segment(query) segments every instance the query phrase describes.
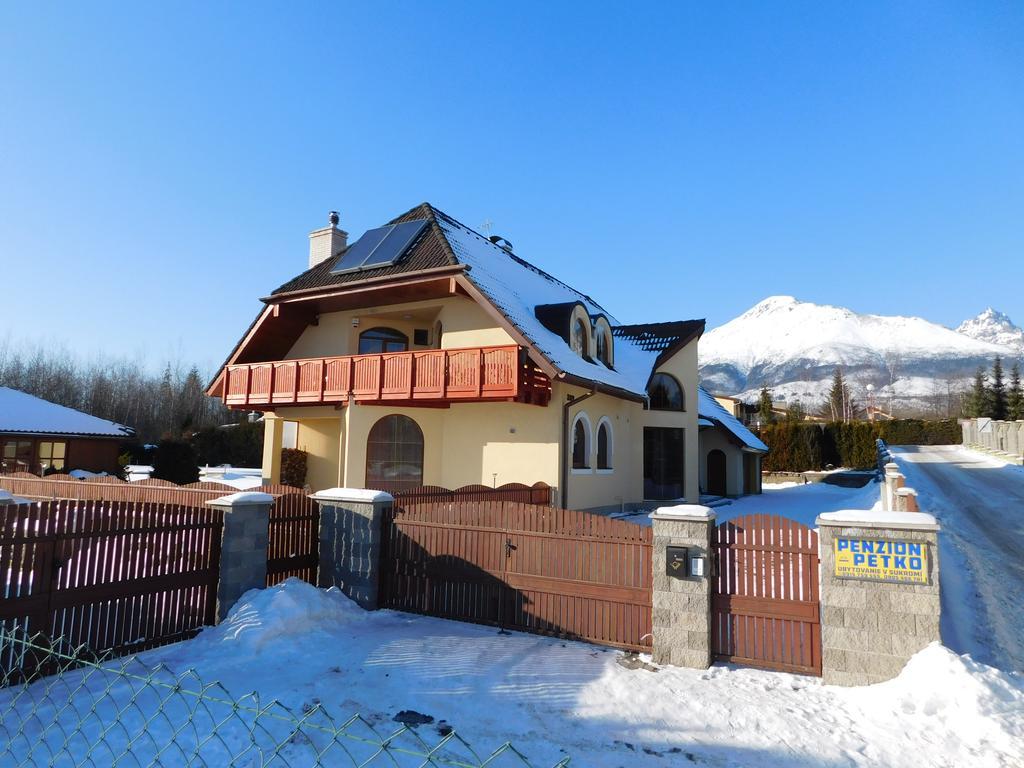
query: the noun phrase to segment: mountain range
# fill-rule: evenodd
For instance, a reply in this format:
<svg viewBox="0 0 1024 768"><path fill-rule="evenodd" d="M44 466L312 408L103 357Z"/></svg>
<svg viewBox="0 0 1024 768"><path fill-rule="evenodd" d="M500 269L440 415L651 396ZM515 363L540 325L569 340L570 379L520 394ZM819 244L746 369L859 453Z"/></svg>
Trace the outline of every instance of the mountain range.
<svg viewBox="0 0 1024 768"><path fill-rule="evenodd" d="M1024 355L1024 331L1013 323L1007 315L990 308L953 329L915 317L858 314L849 309L800 301L791 296L772 296L741 315L705 334L699 345L702 384L712 392L736 396L748 402L755 401L762 387L768 387L777 401L798 402L811 411L825 399L835 368L840 367L860 403L872 402L886 410L956 415L960 393L966 390L978 366L989 368L997 355L1009 364Z"/></svg>

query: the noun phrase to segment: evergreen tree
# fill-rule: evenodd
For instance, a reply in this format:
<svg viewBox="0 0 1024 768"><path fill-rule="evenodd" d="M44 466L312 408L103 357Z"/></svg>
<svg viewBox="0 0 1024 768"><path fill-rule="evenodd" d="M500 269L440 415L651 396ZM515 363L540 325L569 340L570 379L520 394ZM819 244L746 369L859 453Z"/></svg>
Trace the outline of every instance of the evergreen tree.
<svg viewBox="0 0 1024 768"><path fill-rule="evenodd" d="M800 422L804 420L806 413L801 402L798 399L791 404L787 413L787 420L795 422Z"/></svg>
<svg viewBox="0 0 1024 768"><path fill-rule="evenodd" d="M854 420L858 409L852 398L849 387L845 381L841 369L837 367L834 372L832 384L825 404L821 411L821 416L832 422L846 422Z"/></svg>
<svg viewBox="0 0 1024 768"><path fill-rule="evenodd" d="M989 391L989 399L990 417L997 420L1005 420L1007 413L1007 398L1005 385L1003 375L1002 362L1000 357L996 356L993 363L992 376L992 384Z"/></svg>
<svg viewBox="0 0 1024 768"><path fill-rule="evenodd" d="M1007 396L1007 418L1011 420L1024 420L1024 391L1022 387L1020 373L1020 366L1019 362L1015 362L1011 369L1010 387Z"/></svg>
<svg viewBox="0 0 1024 768"><path fill-rule="evenodd" d="M968 418L975 418L987 416L989 408L988 405L989 398L988 394L987 377L985 370L983 366L979 366L976 372L971 391L966 404L966 414Z"/></svg>
<svg viewBox="0 0 1024 768"><path fill-rule="evenodd" d="M767 387L763 387L760 394L758 410L759 418L762 425L772 424L775 420L775 416L772 407L772 397Z"/></svg>

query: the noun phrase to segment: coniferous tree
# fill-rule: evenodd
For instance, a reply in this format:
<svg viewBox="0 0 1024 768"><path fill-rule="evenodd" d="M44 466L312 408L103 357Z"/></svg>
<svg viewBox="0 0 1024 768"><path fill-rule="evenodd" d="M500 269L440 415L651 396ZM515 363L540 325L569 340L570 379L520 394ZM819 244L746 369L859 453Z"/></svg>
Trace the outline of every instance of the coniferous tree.
<svg viewBox="0 0 1024 768"><path fill-rule="evenodd" d="M761 425L774 424L775 416L772 407L772 397L767 387L763 387L760 394L758 410Z"/></svg>
<svg viewBox="0 0 1024 768"><path fill-rule="evenodd" d="M983 366L979 366L976 372L974 380L970 394L967 399L966 408L968 418L973 418L984 417L988 415L989 408L988 404L989 400L989 396L987 382L987 376Z"/></svg>
<svg viewBox="0 0 1024 768"><path fill-rule="evenodd" d="M858 409L853 399L848 385L845 380L841 369L837 367L834 372L832 384L825 404L821 411L821 416L833 422L846 422L854 420Z"/></svg>
<svg viewBox="0 0 1024 768"><path fill-rule="evenodd" d="M1007 418L1011 420L1020 420L1024 419L1024 391L1022 387L1019 362L1015 362L1011 369L1010 386L1007 395Z"/></svg>
<svg viewBox="0 0 1024 768"><path fill-rule="evenodd" d="M1005 384L1003 376L1002 362L1000 357L996 356L993 363L992 376L992 384L989 391L989 397L990 417L997 420L1005 420L1007 413L1007 400Z"/></svg>
<svg viewBox="0 0 1024 768"><path fill-rule="evenodd" d="M787 413L787 420L795 422L800 422L804 420L806 414L802 404L798 399L791 404Z"/></svg>

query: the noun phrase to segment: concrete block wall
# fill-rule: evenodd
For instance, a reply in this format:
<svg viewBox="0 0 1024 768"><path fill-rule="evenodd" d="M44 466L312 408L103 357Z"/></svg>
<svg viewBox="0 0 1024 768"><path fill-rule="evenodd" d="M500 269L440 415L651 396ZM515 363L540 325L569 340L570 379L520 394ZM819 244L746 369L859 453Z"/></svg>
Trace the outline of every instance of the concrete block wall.
<svg viewBox="0 0 1024 768"><path fill-rule="evenodd" d="M1003 459L1024 466L1024 420L1010 421L998 421L986 419L960 419L964 446L992 453Z"/></svg>
<svg viewBox="0 0 1024 768"><path fill-rule="evenodd" d="M382 540L382 519L386 509L393 505L393 497L388 493L358 489L334 488L316 493L312 497L320 505L320 556L318 586L325 588L336 587L362 607L371 611L378 607L380 572L380 552Z"/></svg>
<svg viewBox="0 0 1024 768"><path fill-rule="evenodd" d="M681 505L676 507L661 508L650 514L653 527L653 641L652 656L655 663L704 669L711 665L710 636L711 584L710 542L715 522L714 512L705 506ZM680 579L666 575L666 550L667 546L686 546L692 556L703 556L705 560L705 576Z"/></svg>
<svg viewBox="0 0 1024 768"><path fill-rule="evenodd" d="M863 685L885 681L898 675L910 657L933 641L940 640L939 624L940 614L939 566L937 540L939 528L931 516L918 513L898 513L889 515L860 511L832 513L818 517L821 564L821 621L823 680L826 684ZM835 577L834 539L847 536L861 538L921 542L926 545L929 583L925 585L847 579Z"/></svg>

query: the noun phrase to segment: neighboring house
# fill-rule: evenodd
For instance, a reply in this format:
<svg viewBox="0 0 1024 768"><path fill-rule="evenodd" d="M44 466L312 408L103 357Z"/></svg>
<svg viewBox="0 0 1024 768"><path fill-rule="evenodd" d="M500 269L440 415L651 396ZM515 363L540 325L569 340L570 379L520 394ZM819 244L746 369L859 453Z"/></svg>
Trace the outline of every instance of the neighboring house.
<svg viewBox="0 0 1024 768"><path fill-rule="evenodd" d="M133 437L135 432L131 428L44 400L20 391L0 386L0 472L26 471L39 474L49 470L63 472L75 469L93 472L118 472L118 459L121 443Z"/></svg>
<svg viewBox="0 0 1024 768"><path fill-rule="evenodd" d="M207 391L235 409L266 411L264 478L279 481L281 445L292 444L308 453L307 482L314 490L337 486L394 490L432 484L453 489L468 484L545 483L557 488L561 505L577 509L615 509L666 500L698 501L702 485L733 494L756 489L743 473L757 471L764 445L697 388L697 342L704 329L703 319L645 325L620 325L599 303L515 255L507 240L483 237L425 202L349 245L333 213L330 226L310 233L309 269L273 291ZM709 462L700 441L707 435L714 444Z"/></svg>

